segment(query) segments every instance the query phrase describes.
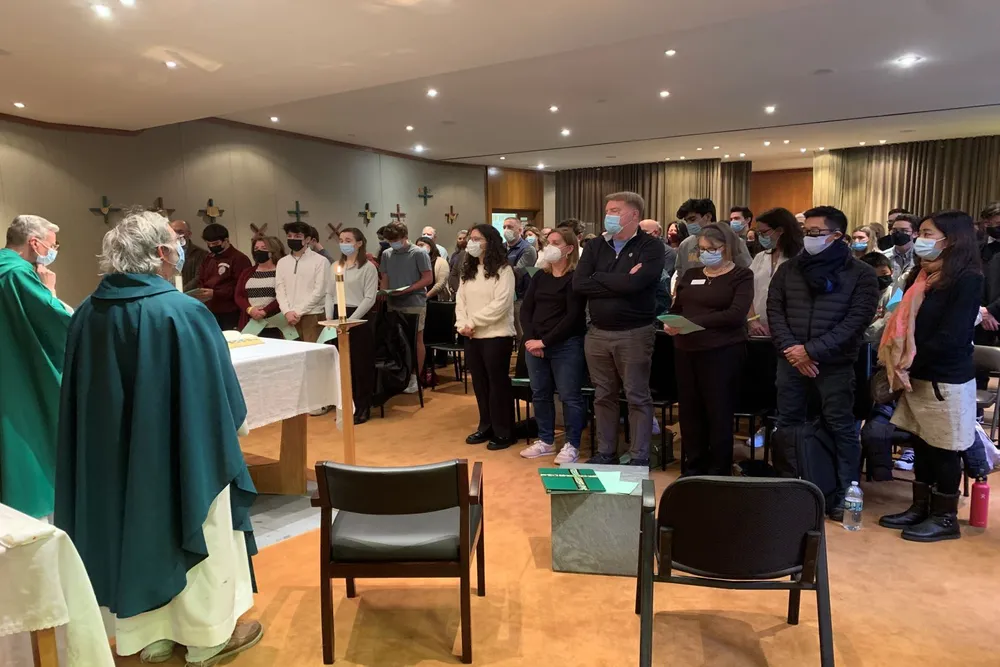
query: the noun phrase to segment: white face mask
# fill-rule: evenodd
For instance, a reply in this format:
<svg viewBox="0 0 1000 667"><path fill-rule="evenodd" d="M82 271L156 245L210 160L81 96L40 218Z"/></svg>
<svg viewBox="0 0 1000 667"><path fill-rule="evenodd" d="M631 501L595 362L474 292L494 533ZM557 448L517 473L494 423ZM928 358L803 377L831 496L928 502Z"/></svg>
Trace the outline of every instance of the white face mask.
<svg viewBox="0 0 1000 667"><path fill-rule="evenodd" d="M503 233L505 240L509 243L513 243L519 236L517 232L513 229L509 228L505 228Z"/></svg>
<svg viewBox="0 0 1000 667"><path fill-rule="evenodd" d="M811 255L816 255L830 247L834 241L829 243L827 243L830 237L828 236L813 237L809 236L805 236L803 239L804 248L807 253Z"/></svg>
<svg viewBox="0 0 1000 667"><path fill-rule="evenodd" d="M470 240L466 246L466 251L470 256L474 258L478 258L482 255L483 251L483 246L482 242Z"/></svg>
<svg viewBox="0 0 1000 667"><path fill-rule="evenodd" d="M557 262L563 258L563 253L561 248L552 245L548 245L542 252L542 258L551 264Z"/></svg>

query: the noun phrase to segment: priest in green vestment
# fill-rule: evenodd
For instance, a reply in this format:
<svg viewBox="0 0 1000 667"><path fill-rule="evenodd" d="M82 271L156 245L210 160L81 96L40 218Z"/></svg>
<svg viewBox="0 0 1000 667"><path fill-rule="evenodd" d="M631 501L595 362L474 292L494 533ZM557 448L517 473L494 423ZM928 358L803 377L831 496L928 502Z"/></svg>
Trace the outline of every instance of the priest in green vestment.
<svg viewBox="0 0 1000 667"><path fill-rule="evenodd" d="M21 215L14 219L6 232L6 247L0 251L0 416L0 502L33 517L42 518L53 513L59 393L70 313L55 296L55 274L46 267L56 259L58 226L39 216Z"/></svg>
<svg viewBox="0 0 1000 667"><path fill-rule="evenodd" d="M88 571L99 603L115 615L116 649L120 656L141 652L144 663L170 660L177 645L185 647L188 666L207 667L255 645L263 635L260 623L238 621L253 605L250 558L256 551L248 512L256 493L239 446L238 431L245 426L246 407L226 343L214 317L202 303L176 290L172 279L183 269L183 249L166 219L153 212L132 213L104 236L101 260L102 279L96 291L81 304L69 325L59 423L55 523L71 536Z"/></svg>

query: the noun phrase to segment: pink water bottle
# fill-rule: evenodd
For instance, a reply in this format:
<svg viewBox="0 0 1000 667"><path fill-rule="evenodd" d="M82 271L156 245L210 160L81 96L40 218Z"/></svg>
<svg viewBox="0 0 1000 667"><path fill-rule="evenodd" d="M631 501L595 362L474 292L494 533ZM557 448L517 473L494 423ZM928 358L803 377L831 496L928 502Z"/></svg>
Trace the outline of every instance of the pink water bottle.
<svg viewBox="0 0 1000 667"><path fill-rule="evenodd" d="M985 477L977 479L972 488L972 496L970 512L970 525L974 527L986 528L988 520L988 512L990 488Z"/></svg>

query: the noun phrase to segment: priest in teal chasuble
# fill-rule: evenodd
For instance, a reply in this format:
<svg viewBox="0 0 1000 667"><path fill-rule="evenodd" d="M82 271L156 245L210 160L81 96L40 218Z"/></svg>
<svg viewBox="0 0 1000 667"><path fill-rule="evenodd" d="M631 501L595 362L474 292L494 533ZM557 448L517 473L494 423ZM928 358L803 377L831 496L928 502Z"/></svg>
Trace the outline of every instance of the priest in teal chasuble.
<svg viewBox="0 0 1000 667"><path fill-rule="evenodd" d="M183 248L165 218L154 212L132 213L104 236L101 260L102 282L74 315L69 328L61 398L57 471L55 523L71 536L88 570L99 604L115 614L116 651L122 656L142 652L143 662L168 660L177 645L186 646L189 665L210 665L255 645L263 633L259 623L236 622L253 605L250 558L256 551L248 512L256 493L239 446L238 431L245 423L246 408L227 345L213 316L202 303L177 291L172 281L183 266Z"/></svg>
<svg viewBox="0 0 1000 667"><path fill-rule="evenodd" d="M60 385L70 312L55 296L55 275L47 268L55 259L59 248L56 242L57 226L38 216L24 215L14 219L7 231L5 248L0 251L0 502L36 518L45 517L53 512L57 429Z"/></svg>

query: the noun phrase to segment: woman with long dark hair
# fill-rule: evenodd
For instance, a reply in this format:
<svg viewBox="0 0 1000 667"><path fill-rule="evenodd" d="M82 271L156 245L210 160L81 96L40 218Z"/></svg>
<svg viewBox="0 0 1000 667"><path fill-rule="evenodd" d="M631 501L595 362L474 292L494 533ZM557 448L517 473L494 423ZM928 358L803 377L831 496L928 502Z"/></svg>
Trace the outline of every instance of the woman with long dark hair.
<svg viewBox="0 0 1000 667"><path fill-rule="evenodd" d="M936 213L922 220L914 243L915 265L906 280L905 295L888 320L879 349L879 361L885 365L891 388L902 391L891 424L914 435L914 476L912 505L901 513L884 516L878 521L882 526L901 530L904 540L930 542L961 537L957 516L961 470L961 453L975 442L976 406L975 368L973 361L973 336L983 284L974 220L964 212L951 210Z"/></svg>
<svg viewBox="0 0 1000 667"><path fill-rule="evenodd" d="M509 371L514 335L514 273L507 261L505 245L498 231L490 225L481 224L471 228L466 247L467 256L462 270L456 305L456 329L465 339L466 364L473 377L473 384L480 415L478 429L465 440L469 444L488 442L487 448L491 450L507 449L513 442L513 399Z"/></svg>
<svg viewBox="0 0 1000 667"><path fill-rule="evenodd" d="M770 332L767 321L766 305L769 285L774 274L782 263L800 253L803 247L803 235L801 227L795 217L788 209L778 207L768 210L758 216L756 223L757 240L764 250L753 258L750 267L754 277L754 294L752 306L748 314L748 328L751 336L769 336Z"/></svg>
<svg viewBox="0 0 1000 667"><path fill-rule="evenodd" d="M667 243L670 247L675 249L679 246L681 242L689 236L689 232L686 223L682 221L674 221L668 225L665 237Z"/></svg>

